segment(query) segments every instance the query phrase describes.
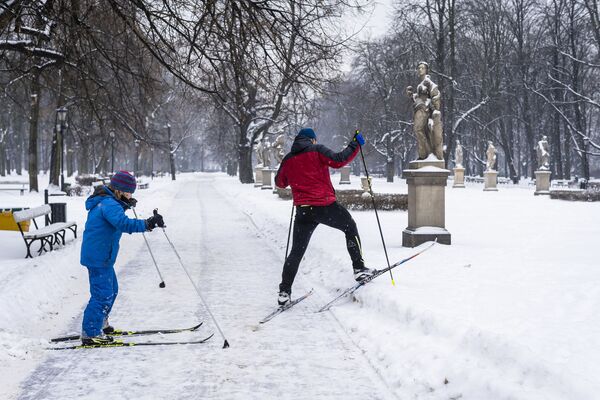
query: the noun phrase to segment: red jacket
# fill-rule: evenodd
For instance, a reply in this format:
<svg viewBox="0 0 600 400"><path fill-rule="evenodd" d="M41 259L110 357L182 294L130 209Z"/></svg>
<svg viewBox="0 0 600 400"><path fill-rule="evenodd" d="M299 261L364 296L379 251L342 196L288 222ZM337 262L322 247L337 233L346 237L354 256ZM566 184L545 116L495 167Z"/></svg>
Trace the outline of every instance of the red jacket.
<svg viewBox="0 0 600 400"><path fill-rule="evenodd" d="M337 154L323 145L313 144L309 138L304 136L297 136L291 148L291 152L286 155L282 161L275 179L276 186L283 188L291 185L294 205L302 205L325 206L329 205L336 201L335 192L330 178L329 167L340 168L352 161L359 151L359 144L353 139L346 148Z"/></svg>

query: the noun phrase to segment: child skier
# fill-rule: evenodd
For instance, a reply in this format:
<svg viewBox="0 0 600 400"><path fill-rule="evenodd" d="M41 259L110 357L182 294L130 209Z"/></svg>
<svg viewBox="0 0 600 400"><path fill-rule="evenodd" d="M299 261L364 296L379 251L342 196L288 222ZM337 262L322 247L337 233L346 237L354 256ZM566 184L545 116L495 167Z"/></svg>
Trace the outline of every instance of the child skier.
<svg viewBox="0 0 600 400"><path fill-rule="evenodd" d="M150 231L157 226L164 227L164 222L161 214L156 214L146 220L128 218L124 211L135 206L136 200L131 197L137 187L135 177L126 171L118 171L111 179L109 186L99 186L86 201L86 207L88 215L83 236L80 262L88 269L91 297L84 312L81 337L83 345L101 345L113 342L113 337L105 335L115 330L108 324L108 317L118 292L118 285L114 265L119 249L119 242L123 232L129 233Z"/></svg>
<svg viewBox="0 0 600 400"><path fill-rule="evenodd" d="M276 185L281 188L291 187L296 213L294 224L292 249L284 264L278 300L279 305L284 305L290 302L291 288L301 260L308 245L311 235L320 223L345 232L347 249L352 261L355 279L359 281L373 275L373 270L366 268L363 261L361 244L356 224L349 212L336 201L335 192L330 178L329 167L340 168L352 161L359 151L359 145L366 143L360 133L356 134L344 150L337 153L322 145L317 145L316 135L312 128L302 128L295 139L290 152L283 159L275 179Z"/></svg>

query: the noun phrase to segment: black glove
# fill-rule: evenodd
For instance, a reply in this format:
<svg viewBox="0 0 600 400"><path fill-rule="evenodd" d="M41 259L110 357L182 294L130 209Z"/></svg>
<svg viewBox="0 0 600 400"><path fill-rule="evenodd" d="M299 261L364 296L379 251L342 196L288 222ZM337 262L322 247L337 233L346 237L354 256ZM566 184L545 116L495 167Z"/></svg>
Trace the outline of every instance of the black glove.
<svg viewBox="0 0 600 400"><path fill-rule="evenodd" d="M132 197L128 199L124 197L121 200L127 204L130 208L135 208L137 204L137 200L136 199Z"/></svg>
<svg viewBox="0 0 600 400"><path fill-rule="evenodd" d="M146 220L146 229L150 231L151 231L158 226L158 227L165 228L166 226L164 223L163 217L159 214L158 213L156 208L153 212L153 216L147 219Z"/></svg>

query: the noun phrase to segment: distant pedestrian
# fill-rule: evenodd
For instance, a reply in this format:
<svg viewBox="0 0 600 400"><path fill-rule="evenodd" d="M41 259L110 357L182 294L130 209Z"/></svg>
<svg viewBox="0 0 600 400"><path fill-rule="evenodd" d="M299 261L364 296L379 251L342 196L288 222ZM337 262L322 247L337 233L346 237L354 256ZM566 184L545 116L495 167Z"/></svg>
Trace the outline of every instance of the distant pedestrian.
<svg viewBox="0 0 600 400"><path fill-rule="evenodd" d="M362 254L362 246L356 224L349 212L337 202L334 189L330 178L329 167L340 168L351 162L358 153L360 145L366 143L360 133L356 134L345 149L337 153L326 147L318 144L315 132L310 128L302 128L295 139L290 152L283 159L275 179L276 185L281 188L291 187L296 213L294 223L292 248L284 264L279 291L278 304L284 305L290 302L291 290L301 260L305 252L313 232L320 223L345 232L347 249L352 261L355 279L359 281L373 275L373 270L366 268Z"/></svg>

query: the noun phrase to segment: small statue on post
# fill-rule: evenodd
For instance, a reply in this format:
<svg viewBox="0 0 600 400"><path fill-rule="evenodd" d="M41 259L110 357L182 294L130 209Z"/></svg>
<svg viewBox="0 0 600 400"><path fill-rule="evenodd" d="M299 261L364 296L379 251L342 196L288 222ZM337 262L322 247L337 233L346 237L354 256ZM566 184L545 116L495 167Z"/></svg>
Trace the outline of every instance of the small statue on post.
<svg viewBox="0 0 600 400"><path fill-rule="evenodd" d="M497 158L497 149L493 146L492 141L488 141L488 147L486 151L486 169L484 173L484 191L497 191L497 177L498 173L495 169L496 162Z"/></svg>
<svg viewBox="0 0 600 400"><path fill-rule="evenodd" d="M547 140L547 136L544 135L538 143L537 148L537 158L539 170L549 170L549 155L550 157L549 149L549 145Z"/></svg>
<svg viewBox="0 0 600 400"><path fill-rule="evenodd" d="M430 78L428 74L429 70L429 66L426 62L420 61L417 66L417 71L420 81L415 93L412 86L406 87L406 94L414 101L414 123L413 128L418 146L418 160L425 160L431 153L439 160L443 160L443 135L441 117L441 94L437 86Z"/></svg>
<svg viewBox="0 0 600 400"><path fill-rule="evenodd" d="M455 167L460 168L464 167L463 166L463 149L461 143L460 145L460 140L456 140L455 157Z"/></svg>
<svg viewBox="0 0 600 400"><path fill-rule="evenodd" d="M496 164L497 156L497 151L495 147L493 145L492 141L488 141L488 147L486 151L486 158L487 156L486 165L486 171L493 171Z"/></svg>

